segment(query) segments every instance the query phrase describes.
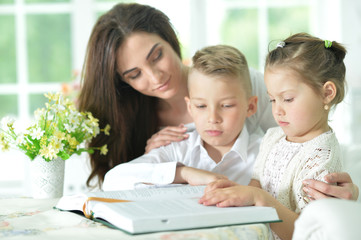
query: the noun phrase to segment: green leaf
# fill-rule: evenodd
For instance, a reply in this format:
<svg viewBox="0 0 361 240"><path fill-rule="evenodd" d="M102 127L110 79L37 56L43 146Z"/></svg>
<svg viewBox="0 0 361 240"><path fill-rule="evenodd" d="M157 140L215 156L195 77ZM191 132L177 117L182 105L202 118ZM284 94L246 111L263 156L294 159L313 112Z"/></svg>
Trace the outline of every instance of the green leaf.
<svg viewBox="0 0 361 240"><path fill-rule="evenodd" d="M59 155L57 156L63 159L64 160L66 160L70 158L70 155L67 153L63 151L60 152L56 155Z"/></svg>
<svg viewBox="0 0 361 240"><path fill-rule="evenodd" d="M33 159L37 156L35 155L30 152L26 152L25 154L32 160L35 160Z"/></svg>

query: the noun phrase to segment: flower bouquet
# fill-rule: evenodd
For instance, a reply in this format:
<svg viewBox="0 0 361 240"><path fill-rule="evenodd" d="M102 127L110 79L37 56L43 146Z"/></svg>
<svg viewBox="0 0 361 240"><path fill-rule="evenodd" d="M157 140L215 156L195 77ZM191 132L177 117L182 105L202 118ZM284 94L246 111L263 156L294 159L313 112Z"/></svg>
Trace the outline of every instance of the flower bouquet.
<svg viewBox="0 0 361 240"><path fill-rule="evenodd" d="M77 111L74 103L66 98L65 100L61 93L49 93L44 96L50 101L45 104L46 108L37 109L34 113L35 120L24 132L16 131L14 126L15 121L7 117L2 119L2 126L0 129L0 146L3 151L8 149L12 146L14 146L23 152L34 162L38 162L37 172L33 174L41 177L40 181L42 185L47 185L44 183L52 183L56 180L49 180L39 175L44 175L44 170L49 177L55 176L58 172L62 172L60 179L61 189L59 193L51 197L58 197L62 194L62 190L64 175L64 161L74 154L80 155L83 151L92 154L97 149L101 154L106 155L108 150L106 145L99 147L88 147L87 143L102 131L109 136L110 126L106 125L104 129L99 129L98 119L93 117L90 112L81 112ZM58 164L60 166L50 170L49 169L52 164ZM39 198L44 198L44 194L38 194ZM47 191L51 191L53 187L48 187ZM39 172L39 168L43 169Z"/></svg>
<svg viewBox="0 0 361 240"><path fill-rule="evenodd" d="M25 132L16 132L14 126L14 120L6 117L2 119L2 127L0 133L0 145L3 150L8 150L12 144L25 153L33 161L35 157L40 156L46 161L50 161L58 157L64 160L68 159L73 154L80 154L83 152L87 152L91 154L96 150L100 150L101 154L107 155L107 145L97 148L87 148L85 144L102 131L107 135L109 135L110 126L108 125L102 130L99 130L98 119L93 117L90 112L78 112L73 102L67 99L64 99L60 93L53 94L49 93L44 96L50 100L45 104L46 108L37 109L34 113L35 121L31 126L27 128Z"/></svg>

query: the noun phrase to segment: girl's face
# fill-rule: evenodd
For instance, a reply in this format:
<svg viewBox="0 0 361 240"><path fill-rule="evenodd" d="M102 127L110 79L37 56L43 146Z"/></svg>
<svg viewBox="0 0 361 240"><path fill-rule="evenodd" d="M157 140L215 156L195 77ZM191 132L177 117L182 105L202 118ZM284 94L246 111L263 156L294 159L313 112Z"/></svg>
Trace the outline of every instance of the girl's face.
<svg viewBox="0 0 361 240"><path fill-rule="evenodd" d="M277 67L273 67L271 68L266 68L264 77L267 89L272 105L273 116L278 124L283 130L287 136L287 140L294 142L304 142L310 140L328 130L328 112L324 108L324 100L322 96L318 94L309 86L305 84L301 76L295 71L287 68Z"/></svg>
<svg viewBox="0 0 361 240"><path fill-rule="evenodd" d="M232 77L208 76L194 69L190 71L188 84L189 90L189 98L185 97L189 111L195 123L196 128L202 139L207 150L209 145L217 149L223 153L228 152L231 148L236 140L244 125L246 118L250 116L256 111L257 105L257 98L255 96L248 98L240 79Z"/></svg>
<svg viewBox="0 0 361 240"><path fill-rule="evenodd" d="M117 52L117 70L124 80L127 83L136 90L145 95L152 96L164 99L169 99L176 95L181 85L186 83L182 80L182 63L180 58L172 48L169 43L165 41L157 35L143 32L136 32L127 37Z"/></svg>

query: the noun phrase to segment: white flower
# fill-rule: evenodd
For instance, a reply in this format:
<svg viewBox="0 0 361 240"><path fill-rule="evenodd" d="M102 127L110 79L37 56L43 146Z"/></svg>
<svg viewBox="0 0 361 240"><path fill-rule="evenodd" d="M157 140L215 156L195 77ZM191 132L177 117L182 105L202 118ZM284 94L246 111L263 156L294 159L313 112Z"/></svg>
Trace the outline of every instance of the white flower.
<svg viewBox="0 0 361 240"><path fill-rule="evenodd" d="M33 139L37 139L40 140L40 139L43 135L45 131L41 130L41 128L37 127L36 128L32 128L30 131L30 135Z"/></svg>
<svg viewBox="0 0 361 240"><path fill-rule="evenodd" d="M36 120L38 120L42 119L45 115L46 110L43 108L40 109L39 107L36 111L35 109L34 116Z"/></svg>
<svg viewBox="0 0 361 240"><path fill-rule="evenodd" d="M59 111L64 111L65 110L65 106L64 106L60 104L55 104L52 106L53 110L54 110L58 112Z"/></svg>
<svg viewBox="0 0 361 240"><path fill-rule="evenodd" d="M93 129L93 136L95 136L99 134L100 132L100 130L98 126L94 126Z"/></svg>
<svg viewBox="0 0 361 240"><path fill-rule="evenodd" d="M63 150L63 148L64 144L61 141L61 140L54 138L52 138L51 142L51 146L54 148L56 153L58 153L58 152Z"/></svg>
<svg viewBox="0 0 361 240"><path fill-rule="evenodd" d="M15 145L23 145L25 142L24 135L23 134L19 134L16 139L15 143L17 144Z"/></svg>
<svg viewBox="0 0 361 240"><path fill-rule="evenodd" d="M68 131L70 133L75 132L76 129L74 125L68 124L65 123L64 126L67 132Z"/></svg>
<svg viewBox="0 0 361 240"><path fill-rule="evenodd" d="M93 129L91 128L87 125L84 124L81 126L83 130L85 133L89 133L91 136L93 133Z"/></svg>
<svg viewBox="0 0 361 240"><path fill-rule="evenodd" d="M77 112L72 112L69 117L68 119L70 124L71 124L75 127L73 128L78 128L80 124L81 119L81 115L76 113Z"/></svg>
<svg viewBox="0 0 361 240"><path fill-rule="evenodd" d="M40 156L42 156L43 158L47 158L51 160L52 160L57 157L56 153L57 153L55 149L50 145L48 146L43 148L39 150Z"/></svg>
<svg viewBox="0 0 361 240"><path fill-rule="evenodd" d="M47 93L43 95L50 100L55 101L53 102L57 102L60 98L61 96L61 93L59 92L55 93Z"/></svg>
<svg viewBox="0 0 361 240"><path fill-rule="evenodd" d="M7 116L3 118L2 117L1 124L1 128L3 129L7 129L8 127L13 125L15 120Z"/></svg>

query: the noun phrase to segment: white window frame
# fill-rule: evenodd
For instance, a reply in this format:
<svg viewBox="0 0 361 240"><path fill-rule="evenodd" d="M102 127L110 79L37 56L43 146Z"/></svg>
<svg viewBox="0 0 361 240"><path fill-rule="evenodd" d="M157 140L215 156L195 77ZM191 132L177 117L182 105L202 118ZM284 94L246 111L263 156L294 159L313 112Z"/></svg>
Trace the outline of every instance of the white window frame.
<svg viewBox="0 0 361 240"><path fill-rule="evenodd" d="M342 7L341 0L319 0L315 1L311 0L272 0L229 1L215 0L180 0L180 2L165 0L143 0L138 3L151 5L166 13L171 20L180 37L189 41L190 51L190 57L197 50L207 45L220 44L219 32L222 15L227 8L257 8L259 12L259 24L258 28L259 38L259 59L264 59L268 51L267 47L269 42L268 36L267 7L302 6L306 5L311 6L310 21L312 26L310 33L323 38L342 42L342 30L345 26L341 24L341 13ZM15 4L0 4L0 14L14 14L16 27L16 56L17 82L13 84L1 84L0 94L16 94L18 98L18 117L25 123L31 121L28 98L30 94L38 94L50 91L58 91L62 88L60 83L29 83L28 70L26 37L26 14L55 13L71 13L71 30L72 66L74 70L80 71L83 64L87 43L96 18L97 11L108 11L117 1L104 3L93 0L73 0L67 3L26 4L24 0L15 0ZM11 192L22 192L29 186L25 184L28 175L27 166L29 160L20 152L0 153L0 190L5 188ZM342 118L342 128L335 127L334 130L342 137L338 137L347 144L351 141L351 117L348 119ZM350 108L338 107L341 116L350 116ZM333 123L337 126L341 126L340 120L336 119ZM263 71L263 61L259 62L259 70ZM182 6L190 9L184 12L180 11ZM4 177L10 167L11 174ZM5 186L10 184L11 188ZM179 12L183 13L180 17Z"/></svg>

